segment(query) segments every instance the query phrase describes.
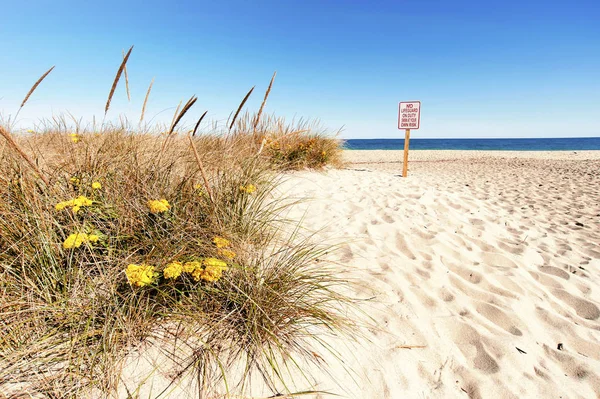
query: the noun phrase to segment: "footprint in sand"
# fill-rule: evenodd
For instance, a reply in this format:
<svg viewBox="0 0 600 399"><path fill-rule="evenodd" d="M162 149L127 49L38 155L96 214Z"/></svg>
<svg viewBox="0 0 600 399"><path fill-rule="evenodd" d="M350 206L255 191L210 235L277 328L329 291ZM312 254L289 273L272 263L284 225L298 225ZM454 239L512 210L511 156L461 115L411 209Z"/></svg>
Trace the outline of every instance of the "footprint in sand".
<svg viewBox="0 0 600 399"><path fill-rule="evenodd" d="M568 305L573 308L580 317L590 320L597 320L600 316L600 309L593 303L575 296L562 289L556 289L552 291L553 295L565 302Z"/></svg>
<svg viewBox="0 0 600 399"><path fill-rule="evenodd" d="M502 254L493 252L485 252L481 254L481 262L482 264L496 268L504 269L517 268L518 266L515 261L514 261Z"/></svg>
<svg viewBox="0 0 600 399"><path fill-rule="evenodd" d="M455 297L450 290L445 287L443 287L440 289L439 296L444 302L450 302L454 300L456 298Z"/></svg>
<svg viewBox="0 0 600 399"><path fill-rule="evenodd" d="M538 266L538 270L539 270L544 273L556 276L562 278L566 280L570 279L570 274L565 271L556 267L548 266Z"/></svg>
<svg viewBox="0 0 600 399"><path fill-rule="evenodd" d="M447 322L447 327L452 339L464 356L472 362L473 367L480 370L486 374L491 374L496 373L501 369L496 361L486 350L483 344L481 335L472 327L460 321L451 320Z"/></svg>
<svg viewBox="0 0 600 399"><path fill-rule="evenodd" d="M403 235L398 232L396 234L396 246L398 250L402 252L402 254L403 254L410 259L414 260L417 258L416 257L412 251L410 250L408 245Z"/></svg>
<svg viewBox="0 0 600 399"><path fill-rule="evenodd" d="M491 305L487 303L479 302L476 306L476 311L496 325L508 332L516 336L521 336L523 335L520 329L515 326L519 323L514 322L514 320L498 307Z"/></svg>

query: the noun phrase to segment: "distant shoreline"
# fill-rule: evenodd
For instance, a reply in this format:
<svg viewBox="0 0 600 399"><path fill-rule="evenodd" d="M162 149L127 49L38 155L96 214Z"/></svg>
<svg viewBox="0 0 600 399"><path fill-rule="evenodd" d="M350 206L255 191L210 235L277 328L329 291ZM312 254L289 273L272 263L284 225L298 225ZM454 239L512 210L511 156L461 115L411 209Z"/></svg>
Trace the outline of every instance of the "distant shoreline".
<svg viewBox="0 0 600 399"><path fill-rule="evenodd" d="M410 150L441 150L490 151L595 151L600 150L600 137L584 137L580 138L524 138L510 139L506 138L484 139L436 139L410 138ZM402 150L404 146L404 139L350 139L344 140L343 147L347 150Z"/></svg>

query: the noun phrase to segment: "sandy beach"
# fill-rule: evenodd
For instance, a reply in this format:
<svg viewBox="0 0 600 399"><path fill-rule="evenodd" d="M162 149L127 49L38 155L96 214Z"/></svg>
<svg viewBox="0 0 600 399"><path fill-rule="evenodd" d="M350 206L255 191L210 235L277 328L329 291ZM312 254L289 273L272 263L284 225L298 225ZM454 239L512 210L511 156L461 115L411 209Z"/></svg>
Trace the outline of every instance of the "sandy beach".
<svg viewBox="0 0 600 399"><path fill-rule="evenodd" d="M366 300L366 310L381 329L370 329L366 336L371 342L345 352L353 359L345 364L356 372L351 377L340 369L327 377L317 373L316 387L354 398L585 398L600 397L600 152L531 152L411 151L408 178L400 178L402 151L345 151L346 169L293 173L281 189L288 195L311 198L293 209L292 216L303 219L303 226L325 241L344 242L336 260L352 270L347 277L364 282L354 295Z"/></svg>
<svg viewBox="0 0 600 399"><path fill-rule="evenodd" d="M281 195L302 200L290 210L288 216L301 222L304 234L319 242L342 245L329 259L338 264L342 276L355 282L352 296L361 300L360 308L372 319L355 345L329 337L327 343L344 358L342 363L332 355L320 358L328 374L309 364L305 370L313 385L302 382L291 389L325 391L346 398L600 398L600 152L528 152L412 151L407 179L400 176L402 151L345 151L345 168L287 173L279 189ZM125 368L131 386L146 381L139 394L151 397L168 385L169 377L158 372L148 379L148 372L164 366L151 351ZM194 397L192 386L183 381L166 397ZM257 384L254 397L261 398L273 395ZM321 394L303 397L322 399L333 396Z"/></svg>

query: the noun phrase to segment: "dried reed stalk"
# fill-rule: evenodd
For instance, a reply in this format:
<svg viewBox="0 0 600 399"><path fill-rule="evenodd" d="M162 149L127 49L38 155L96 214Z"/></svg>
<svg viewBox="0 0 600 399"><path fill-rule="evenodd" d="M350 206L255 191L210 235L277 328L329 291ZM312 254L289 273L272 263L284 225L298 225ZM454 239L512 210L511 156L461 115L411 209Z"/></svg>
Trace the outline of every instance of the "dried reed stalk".
<svg viewBox="0 0 600 399"><path fill-rule="evenodd" d="M21 108L25 105L29 98L39 85L46 77L55 67L56 66L52 66L49 70L44 73L34 84L29 91L22 102L21 106L19 107Z"/></svg>
<svg viewBox="0 0 600 399"><path fill-rule="evenodd" d="M203 165L196 148L191 135L188 135L188 137L191 147L193 151L200 170L205 186L211 202L214 202L214 199L210 185L206 176L206 174Z"/></svg>
<svg viewBox="0 0 600 399"><path fill-rule="evenodd" d="M117 86L118 82L123 71L134 46L131 46L130 48L123 59L123 60L118 70L112 85L107 101L105 108L105 115L106 115L110 106L111 101Z"/></svg>
<svg viewBox="0 0 600 399"><path fill-rule="evenodd" d="M128 73L126 65L125 66L123 70L125 78L126 90L129 103L131 100L130 96L130 92L128 80ZM124 50L123 49L122 51L123 59L125 56Z"/></svg>
<svg viewBox="0 0 600 399"><path fill-rule="evenodd" d="M159 155L157 159L157 164L161 160L165 150L167 144L170 139L175 128L178 123L189 109L192 107L197 100L198 97L192 96L184 106L179 113L174 115L174 118L167 136L163 142ZM179 110L179 105L178 108Z"/></svg>
<svg viewBox="0 0 600 399"><path fill-rule="evenodd" d="M255 131L257 127L261 117L262 113L263 110L269 95L277 72L275 71L265 94L263 101L260 107L256 117L254 121L253 130L254 131Z"/></svg>
<svg viewBox="0 0 600 399"><path fill-rule="evenodd" d="M205 111L202 115L197 122L193 131L192 137L194 137L196 134L198 128L201 122L206 115L208 111Z"/></svg>
<svg viewBox="0 0 600 399"><path fill-rule="evenodd" d="M170 125L169 132L168 130L167 134L170 134L171 130L171 128L173 125L179 113L179 111L181 107L182 101L180 101L180 102L176 108L176 109L173 116L172 121Z"/></svg>
<svg viewBox="0 0 600 399"><path fill-rule="evenodd" d="M229 130L231 130L236 120L236 119L244 105L253 91L255 87L254 85L246 95L240 104L237 110L229 127Z"/></svg>
<svg viewBox="0 0 600 399"><path fill-rule="evenodd" d="M4 128L0 126L0 134L5 138L8 143L27 163L40 177L49 188L50 185L48 180L45 176L31 159L20 147L14 140L11 134Z"/></svg>
<svg viewBox="0 0 600 399"><path fill-rule="evenodd" d="M173 132L175 128L182 118L187 112L195 103L197 101L197 97L193 96L192 96L184 106L181 110L181 111L172 124L171 129L170 127L169 136Z"/></svg>
<svg viewBox="0 0 600 399"><path fill-rule="evenodd" d="M145 113L147 102L153 85L154 79L153 77L152 81L151 81L146 94L142 108L140 120L140 124L143 121Z"/></svg>

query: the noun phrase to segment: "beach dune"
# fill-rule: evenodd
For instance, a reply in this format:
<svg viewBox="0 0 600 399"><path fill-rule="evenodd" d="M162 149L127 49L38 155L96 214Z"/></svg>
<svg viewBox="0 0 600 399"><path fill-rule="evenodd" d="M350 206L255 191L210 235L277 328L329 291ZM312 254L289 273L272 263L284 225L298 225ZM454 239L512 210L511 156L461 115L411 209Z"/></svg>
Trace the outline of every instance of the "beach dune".
<svg viewBox="0 0 600 399"><path fill-rule="evenodd" d="M339 343L338 350L350 356L345 365L356 372L351 376L338 367L330 377L316 372L315 386L347 397L362 398L524 398L600 398L600 152L532 152L412 151L408 178L401 178L402 151L345 151L346 169L293 173L281 189L286 195L310 198L293 209L292 216L302 220L308 231L317 231L318 240L344 243L335 258L351 279L361 281L353 295L366 300L363 305L376 327L370 328L362 345L349 351Z"/></svg>

